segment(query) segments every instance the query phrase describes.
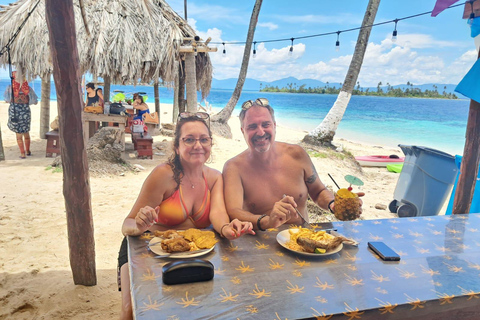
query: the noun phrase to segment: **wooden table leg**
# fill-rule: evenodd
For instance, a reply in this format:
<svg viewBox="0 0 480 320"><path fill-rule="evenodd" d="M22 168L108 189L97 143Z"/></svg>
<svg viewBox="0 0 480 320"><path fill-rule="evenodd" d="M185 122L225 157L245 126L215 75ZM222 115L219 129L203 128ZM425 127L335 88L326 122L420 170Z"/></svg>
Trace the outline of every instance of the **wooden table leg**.
<svg viewBox="0 0 480 320"><path fill-rule="evenodd" d="M121 129L122 137L122 151L125 151L125 125L124 123L120 123L118 124L120 131Z"/></svg>

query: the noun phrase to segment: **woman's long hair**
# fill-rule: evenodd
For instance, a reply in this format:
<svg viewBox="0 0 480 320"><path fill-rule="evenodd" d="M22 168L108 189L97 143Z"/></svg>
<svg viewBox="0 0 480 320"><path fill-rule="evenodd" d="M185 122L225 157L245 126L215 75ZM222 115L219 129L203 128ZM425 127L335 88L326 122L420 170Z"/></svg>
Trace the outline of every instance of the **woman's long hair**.
<svg viewBox="0 0 480 320"><path fill-rule="evenodd" d="M203 123L207 128L210 137L212 135L211 131L206 122L202 119L195 116L184 118L178 118L177 122L173 144L173 153L168 159L167 163L172 169L174 175L174 179L177 184L176 190L178 189L184 174L183 171L183 167L180 160L180 156L176 151L179 147L180 142L181 130L182 127L185 123L197 121Z"/></svg>

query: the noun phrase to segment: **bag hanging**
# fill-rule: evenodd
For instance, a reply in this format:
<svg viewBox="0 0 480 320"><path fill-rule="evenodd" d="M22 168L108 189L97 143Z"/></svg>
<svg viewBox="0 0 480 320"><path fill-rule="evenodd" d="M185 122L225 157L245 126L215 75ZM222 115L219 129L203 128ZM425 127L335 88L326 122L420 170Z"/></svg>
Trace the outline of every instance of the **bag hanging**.
<svg viewBox="0 0 480 320"><path fill-rule="evenodd" d="M147 113L143 114L143 119L145 123L154 124L159 124L159 120L158 113L156 112L152 113Z"/></svg>
<svg viewBox="0 0 480 320"><path fill-rule="evenodd" d="M144 124L142 120L136 119L137 120L133 120L132 124L132 128L131 129L133 133L143 133L144 131Z"/></svg>
<svg viewBox="0 0 480 320"><path fill-rule="evenodd" d="M119 115L123 113L124 115L126 112L126 108L120 103L111 103L110 106L109 113L112 114L117 114Z"/></svg>

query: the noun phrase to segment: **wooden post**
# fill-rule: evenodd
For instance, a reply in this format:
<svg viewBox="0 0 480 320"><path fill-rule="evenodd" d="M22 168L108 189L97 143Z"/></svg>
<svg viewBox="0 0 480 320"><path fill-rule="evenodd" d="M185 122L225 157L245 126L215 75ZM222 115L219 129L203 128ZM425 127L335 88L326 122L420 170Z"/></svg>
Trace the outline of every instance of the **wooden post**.
<svg viewBox="0 0 480 320"><path fill-rule="evenodd" d="M159 89L159 82L157 78L154 82L154 86L153 87L154 91L155 107L155 112L157 112L157 114L160 120L160 106ZM159 127L159 125L156 126ZM160 121L159 122L160 124Z"/></svg>
<svg viewBox="0 0 480 320"><path fill-rule="evenodd" d="M180 71L179 66L179 62L175 60L175 65L174 70L178 70L177 71L174 78L174 99L173 104L172 119L172 123L176 123L176 118L179 113L179 73Z"/></svg>
<svg viewBox="0 0 480 320"><path fill-rule="evenodd" d="M195 56L193 52L186 52L185 55L185 72L186 76L185 78L186 86L187 108L187 112L197 112L197 101L196 78L196 69Z"/></svg>
<svg viewBox="0 0 480 320"><path fill-rule="evenodd" d="M94 231L93 226L87 157L83 138L82 121L83 100L81 94L81 78L76 38L74 13L72 0L46 0L46 17L49 33L49 41L51 49L54 79L56 87L59 116L59 126L61 153L63 170L63 192L65 200L70 260L74 283L82 285L96 285L95 254Z"/></svg>
<svg viewBox="0 0 480 320"><path fill-rule="evenodd" d="M185 100L185 78L186 80L185 71L185 61L181 60L179 64L179 68L178 79L179 83L178 88L178 105L179 109L177 113L173 116L175 117L181 112L182 112L186 111ZM176 117L175 120L173 121L176 121Z"/></svg>
<svg viewBox="0 0 480 320"><path fill-rule="evenodd" d="M103 90L104 100L105 102L110 101L111 82L111 80L109 76L105 76L104 78L103 76L104 82L104 86Z"/></svg>
<svg viewBox="0 0 480 320"><path fill-rule="evenodd" d="M42 139L46 139L46 133L50 131L50 97L51 89L50 74L46 74L41 79L41 99L40 122L40 136Z"/></svg>
<svg viewBox="0 0 480 320"><path fill-rule="evenodd" d="M0 128L0 161L4 161L5 159L5 155L3 145L3 143L1 131L1 125Z"/></svg>
<svg viewBox="0 0 480 320"><path fill-rule="evenodd" d="M480 157L480 103L474 100L471 100L466 132L466 139L462 161L460 170L461 174L457 183L452 213L455 214L469 213L477 179ZM480 50L477 57L477 59L480 58Z"/></svg>

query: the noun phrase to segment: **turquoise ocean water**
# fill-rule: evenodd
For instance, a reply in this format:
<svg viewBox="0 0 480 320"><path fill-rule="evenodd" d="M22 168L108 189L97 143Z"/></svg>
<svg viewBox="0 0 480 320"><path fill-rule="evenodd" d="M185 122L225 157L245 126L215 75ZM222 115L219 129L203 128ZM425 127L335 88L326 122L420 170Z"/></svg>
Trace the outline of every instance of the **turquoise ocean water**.
<svg viewBox="0 0 480 320"><path fill-rule="evenodd" d="M465 141L465 134L470 100L461 99L454 100L353 96L337 131L336 137L356 141L379 145L394 146L401 144L423 146L443 151L453 155L457 154L462 155ZM233 115L238 115L242 101L264 97L268 99L275 110L277 123L282 126L300 130L309 131L319 125L335 101L337 95L270 93L264 93L256 91L244 91L241 96ZM207 99L213 110L217 111L224 107L230 98L233 90L218 90L212 89ZM145 86L122 86L112 85L112 91L118 89L127 92L146 92L148 96L147 102L153 103L153 87ZM173 103L173 90L161 87L160 92L160 102L165 103ZM30 84L40 97L40 81L35 81ZM10 80L0 80L0 93L4 92ZM51 99L56 100L55 88L52 81Z"/></svg>

